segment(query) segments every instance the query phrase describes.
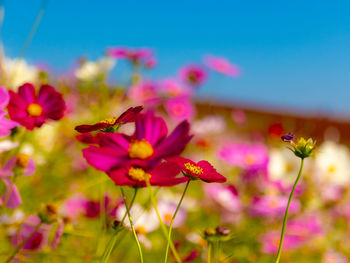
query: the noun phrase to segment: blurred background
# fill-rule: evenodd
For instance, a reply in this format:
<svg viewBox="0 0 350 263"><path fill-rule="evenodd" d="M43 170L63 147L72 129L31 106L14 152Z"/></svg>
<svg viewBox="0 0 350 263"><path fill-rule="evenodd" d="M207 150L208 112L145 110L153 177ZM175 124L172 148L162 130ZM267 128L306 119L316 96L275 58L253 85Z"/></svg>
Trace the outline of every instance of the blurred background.
<svg viewBox="0 0 350 263"><path fill-rule="evenodd" d="M225 57L240 67L242 71L241 77L233 80L211 73L209 80L199 92L198 96L212 97L229 102L239 102L260 110L260 106L295 112L306 111L332 117L349 119L350 110L348 104L350 77L348 69L350 38L350 21L348 17L349 1L294 1L290 2L272 1L220 1L215 3L203 1L179 1L172 3L161 1L76 1L63 0L59 1L48 1L46 10L35 36L24 57L32 64L44 62L55 72L62 73L73 66L78 57L85 56L89 59L95 59L102 55L107 47L119 46L140 47L149 47L155 52L159 62L158 66L150 73L152 77L162 77L174 74L180 66L188 62L201 62L204 54L212 54ZM29 1L6 1L5 19L2 31L6 54L11 57L17 57L43 2L37 0ZM122 72L122 65L117 65L111 77L117 80Z"/></svg>

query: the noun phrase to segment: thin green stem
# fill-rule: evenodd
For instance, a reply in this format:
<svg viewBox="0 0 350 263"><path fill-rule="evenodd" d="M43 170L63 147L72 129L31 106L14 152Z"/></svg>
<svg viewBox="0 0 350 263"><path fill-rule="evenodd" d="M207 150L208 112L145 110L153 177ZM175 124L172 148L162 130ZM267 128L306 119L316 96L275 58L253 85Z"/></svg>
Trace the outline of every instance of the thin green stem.
<svg viewBox="0 0 350 263"><path fill-rule="evenodd" d="M278 252L277 254L275 263L279 263L281 255L283 244L284 236L285 234L286 224L288 216L290 204L296 188L298 182L302 174L303 167L304 163L304 158L301 158L301 163L298 175L296 179L291 192L289 198L285 213L282 228L280 242Z"/></svg>
<svg viewBox="0 0 350 263"><path fill-rule="evenodd" d="M140 262L143 263L143 258L141 246L136 233L131 217L129 209L126 198L124 191L122 187L120 187L123 198L125 205L127 213L129 220L133 235L134 235L135 240L137 244L139 254L140 258Z"/></svg>
<svg viewBox="0 0 350 263"><path fill-rule="evenodd" d="M169 248L170 244L171 237L173 224L176 216L178 212L183 200L187 190L190 182L192 180L189 180L186 184L185 188L178 204L175 211L170 224L168 237L165 258L164 262L166 263L168 259Z"/></svg>
<svg viewBox="0 0 350 263"><path fill-rule="evenodd" d="M163 234L166 240L168 240L168 232L164 223L161 217L158 209L156 199L155 201L153 190L148 178L146 178L146 180L147 188L149 189L151 202L154 208L156 213L159 220L160 226ZM171 249L175 258L176 262L181 263L182 263L182 261L176 250L174 245L172 241L170 240L169 239L170 247Z"/></svg>
<svg viewBox="0 0 350 263"><path fill-rule="evenodd" d="M119 224L108 243L100 260L101 263L105 263L108 262L110 256L113 250L114 249L118 234L124 229L122 227L127 215L127 210ZM131 201L129 207L129 209L131 209L137 196L138 188L134 188L134 193Z"/></svg>
<svg viewBox="0 0 350 263"><path fill-rule="evenodd" d="M208 242L207 251L207 263L211 263L211 259L212 255L211 257L212 251L212 244L209 240Z"/></svg>
<svg viewBox="0 0 350 263"><path fill-rule="evenodd" d="M18 254L23 247L33 236L38 230L42 224L42 222L41 222L37 225L36 226L31 234L25 238L23 242L18 246L16 248L10 256L6 261L6 263L7 263L11 262L14 257Z"/></svg>

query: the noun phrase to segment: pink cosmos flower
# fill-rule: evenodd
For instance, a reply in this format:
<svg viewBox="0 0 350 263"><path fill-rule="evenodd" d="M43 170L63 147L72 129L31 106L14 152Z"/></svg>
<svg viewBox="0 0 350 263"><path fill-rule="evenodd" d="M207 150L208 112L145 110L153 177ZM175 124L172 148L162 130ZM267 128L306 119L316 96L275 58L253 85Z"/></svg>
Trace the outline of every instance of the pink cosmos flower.
<svg viewBox="0 0 350 263"><path fill-rule="evenodd" d="M5 88L6 87L0 87L0 138L8 136L11 132L11 129L17 126L19 124L18 123L11 120L9 120L4 117L6 114L6 112L2 110L2 109L6 107L9 101L9 97L8 93Z"/></svg>
<svg viewBox="0 0 350 263"><path fill-rule="evenodd" d="M160 88L159 84L155 82L151 81L142 81L132 86L131 85L128 95L132 101L136 102L134 103L142 104L153 107L159 105L161 101Z"/></svg>
<svg viewBox="0 0 350 263"><path fill-rule="evenodd" d="M181 97L186 96L188 97L192 95L193 91L191 91L189 87L179 83L178 81L172 78L168 78L161 81L161 89L164 94L165 92L165 96L168 97Z"/></svg>
<svg viewBox="0 0 350 263"><path fill-rule="evenodd" d="M204 58L204 64L205 64L210 68L222 74L232 77L239 77L240 75L240 71L239 67L235 65L230 63L226 58L221 57L217 57L210 55L206 55Z"/></svg>
<svg viewBox="0 0 350 263"><path fill-rule="evenodd" d="M193 87L196 87L201 85L204 84L207 78L207 74L203 67L199 65L194 64L190 64L182 67L179 71L178 76L179 74L179 79L185 83Z"/></svg>
<svg viewBox="0 0 350 263"><path fill-rule="evenodd" d="M314 215L308 215L310 216L305 216L292 219L288 221L287 226L287 233L293 234L297 236L306 241L311 239L317 235L323 234L323 230L321 225L321 221L319 217Z"/></svg>
<svg viewBox="0 0 350 263"><path fill-rule="evenodd" d="M61 94L56 91L52 86L48 85L42 85L37 95L35 89L33 85L29 83L25 83L24 85L20 86L17 93L9 90L10 97L10 101L8 105L8 109L9 115L12 120L16 121L22 125L29 130L33 130L35 126L36 127L41 127L45 123L47 119L58 120L62 118L66 107L63 99Z"/></svg>
<svg viewBox="0 0 350 263"><path fill-rule="evenodd" d="M254 170L259 169L266 170L268 162L268 154L267 150L265 146L261 144L234 143L229 142L224 145L218 152L218 158L222 159L228 163L228 164L246 169L252 169Z"/></svg>
<svg viewBox="0 0 350 263"><path fill-rule="evenodd" d="M98 147L94 146L90 146L83 150L83 155L89 164L99 170L106 172L117 185L123 185L146 186L145 182L148 177L151 184L168 186L184 182L189 178L176 178L180 170L177 165L170 163L160 161L163 159L176 156L182 152L192 136L189 135L189 124L186 120L180 123L169 136L167 136L168 130L165 122L162 118L156 117L153 113L149 112L145 114L137 114L135 122L135 133L131 136L120 133L107 133L101 132L98 134L99 140Z"/></svg>
<svg viewBox="0 0 350 263"><path fill-rule="evenodd" d="M19 154L11 159L4 165L0 171L0 179L4 182L6 186L6 190L2 197L0 197L0 203L6 202L6 206L12 209L16 208L22 204L22 201L19 192L17 188L9 178L14 175L13 169L22 169L21 176L27 176L32 175L35 171L35 164L33 160L28 156L24 154Z"/></svg>
<svg viewBox="0 0 350 263"><path fill-rule="evenodd" d="M234 213L239 213L242 209L243 207L236 188L232 185L227 185L212 184L208 185L206 184L204 189L208 197L209 196L215 203L216 208L218 206L229 212Z"/></svg>
<svg viewBox="0 0 350 263"><path fill-rule="evenodd" d="M52 225L42 224L34 234L24 245L22 249L25 251L34 251L39 250L45 246L50 245L53 249L57 247L58 243L63 232L63 223L59 221L59 226L56 230L52 242L49 242L49 236L52 229ZM39 217L35 216L29 216L24 223L22 223L19 229L11 238L11 242L14 247L16 247L24 241L28 237L32 234L36 227L40 222Z"/></svg>
<svg viewBox="0 0 350 263"><path fill-rule="evenodd" d="M327 251L323 256L322 263L348 263L347 257L343 255L338 252L330 250L331 251Z"/></svg>
<svg viewBox="0 0 350 263"><path fill-rule="evenodd" d="M177 206L177 203L173 201L160 200L158 203L158 209L161 216L165 224L170 225L173 216ZM182 207L181 206L174 221L173 226L174 228L182 226L184 224L186 220L187 214L186 210Z"/></svg>
<svg viewBox="0 0 350 263"><path fill-rule="evenodd" d="M268 217L273 216L282 217L284 214L285 209L287 205L288 200L288 196L271 195L267 195L265 196L259 197L255 197L252 204L251 203L250 211L252 216L261 216ZM289 212L291 214L297 213L300 209L300 202L296 199L292 200L290 205Z"/></svg>
<svg viewBox="0 0 350 263"><path fill-rule="evenodd" d="M123 47L118 47L114 48L110 48L107 50L107 54L112 57L118 59L126 59L130 61L133 65L140 65L142 62L146 67L150 68L156 65L156 59L155 59L151 50L147 48L131 49Z"/></svg>
<svg viewBox="0 0 350 263"><path fill-rule="evenodd" d="M188 97L176 97L178 98L173 98L168 100L165 104L165 107L168 113L172 119L179 121L186 119L190 120L194 117L195 109L195 108L191 101Z"/></svg>
<svg viewBox="0 0 350 263"><path fill-rule="evenodd" d="M262 244L262 252L269 254L275 254L278 250L278 249L280 242L280 233L276 231L270 231L261 236L259 240ZM283 247L283 251L290 251L299 248L303 241L297 236L288 234L287 233L284 237Z"/></svg>

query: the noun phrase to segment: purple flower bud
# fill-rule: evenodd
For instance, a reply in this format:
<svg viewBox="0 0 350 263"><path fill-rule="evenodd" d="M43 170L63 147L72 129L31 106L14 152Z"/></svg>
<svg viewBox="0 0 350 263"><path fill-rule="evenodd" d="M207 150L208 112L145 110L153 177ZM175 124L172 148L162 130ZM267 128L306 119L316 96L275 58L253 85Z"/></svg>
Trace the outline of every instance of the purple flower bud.
<svg viewBox="0 0 350 263"><path fill-rule="evenodd" d="M290 132L291 133L286 134L282 136L281 135L281 139L285 142L288 142L293 141L295 136L294 134Z"/></svg>

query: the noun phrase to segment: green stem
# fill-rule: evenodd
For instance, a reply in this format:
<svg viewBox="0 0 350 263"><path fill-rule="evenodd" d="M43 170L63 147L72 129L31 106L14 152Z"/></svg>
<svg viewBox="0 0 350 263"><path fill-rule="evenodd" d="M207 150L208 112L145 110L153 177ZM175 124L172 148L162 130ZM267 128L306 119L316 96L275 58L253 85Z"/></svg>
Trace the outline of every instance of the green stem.
<svg viewBox="0 0 350 263"><path fill-rule="evenodd" d="M281 255L283 243L285 232L287 219L289 211L290 204L298 182L301 176L303 168L304 162L304 158L301 158L301 164L298 175L296 179L291 192L289 198L285 213L283 222L281 235L279 247L275 263L279 263Z"/></svg>
<svg viewBox="0 0 350 263"><path fill-rule="evenodd" d="M140 262L143 263L143 258L141 246L136 233L131 217L129 209L126 198L124 191L122 187L120 187L121 191L124 201L127 213L129 220L133 235L134 235L135 240L137 244L139 254L140 258Z"/></svg>
<svg viewBox="0 0 350 263"><path fill-rule="evenodd" d="M123 229L122 227L127 215L127 210L119 224L108 243L100 260L100 263L104 263L108 262L110 256L114 248L119 232ZM136 198L137 192L138 192L138 188L134 188L134 193L131 201L129 207L129 209L131 209L133 205Z"/></svg>
<svg viewBox="0 0 350 263"><path fill-rule="evenodd" d="M33 236L38 230L42 224L42 222L40 222L35 228L31 234L25 238L23 242L18 246L17 247L15 250L6 261L6 263L7 263L11 262L14 257L18 254L23 247Z"/></svg>
<svg viewBox="0 0 350 263"><path fill-rule="evenodd" d="M172 229L175 218L181 205L187 190L190 182L192 180L189 180L186 184L185 188L178 204L176 208L175 212L173 216L170 224L168 237L165 258L164 262L166 263L168 259L169 248L170 244Z"/></svg>
<svg viewBox="0 0 350 263"><path fill-rule="evenodd" d="M147 188L149 189L151 202L154 208L158 218L162 232L166 240L167 239L168 241L168 232L164 223L161 217L158 209L156 199L155 201L153 190L148 178L146 178L146 180ZM172 241L170 240L169 239L170 247L171 249L175 258L176 262L181 263L182 263L182 261L176 250L174 245Z"/></svg>
<svg viewBox="0 0 350 263"><path fill-rule="evenodd" d="M207 263L210 263L211 261L212 248L212 244L209 240L208 242L207 251Z"/></svg>

